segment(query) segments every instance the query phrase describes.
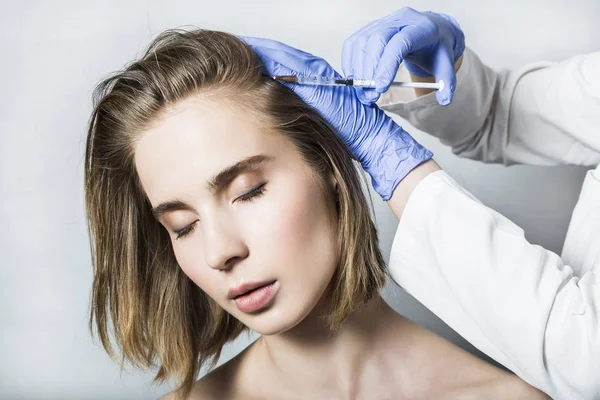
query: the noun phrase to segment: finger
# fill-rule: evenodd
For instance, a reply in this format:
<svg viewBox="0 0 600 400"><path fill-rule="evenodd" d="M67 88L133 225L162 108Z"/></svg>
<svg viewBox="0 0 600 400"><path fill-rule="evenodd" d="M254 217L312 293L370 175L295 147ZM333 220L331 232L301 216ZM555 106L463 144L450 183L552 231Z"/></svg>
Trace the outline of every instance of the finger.
<svg viewBox="0 0 600 400"><path fill-rule="evenodd" d="M298 72L283 65L279 60L281 57L281 52L275 50L263 48L252 47L252 49L259 58L262 64L264 72L267 76L272 77L280 75L286 76L287 75L300 75ZM293 90L299 85L281 81L277 81L281 84Z"/></svg>
<svg viewBox="0 0 600 400"><path fill-rule="evenodd" d="M362 36L357 37L353 44L352 48L350 51L350 70L346 73L346 77L350 78L354 78L362 76L362 53L366 46L367 37L364 35L360 35Z"/></svg>
<svg viewBox="0 0 600 400"><path fill-rule="evenodd" d="M397 28L385 28L387 29L376 31L368 37L364 48L358 53L361 60L356 60L362 64L361 71L361 75L357 78L372 80L377 66L384 50L389 41L397 30Z"/></svg>
<svg viewBox="0 0 600 400"><path fill-rule="evenodd" d="M353 87L357 97L362 104L369 106L376 102L380 98L380 94L369 88Z"/></svg>
<svg viewBox="0 0 600 400"><path fill-rule="evenodd" d="M242 40L248 44L253 47L257 47L266 48L270 49L277 50L287 53L292 54L300 58L306 58L315 57L311 54L278 41L270 39L264 38L244 36L237 36Z"/></svg>
<svg viewBox="0 0 600 400"><path fill-rule="evenodd" d="M351 42L349 42L345 50L347 52L344 58L343 63L344 71L347 77L352 78L366 79L370 80L373 79L375 69L379 62L382 53L387 43L394 35L397 30L396 26L386 26L383 22L378 26L373 26L369 29L365 31ZM359 99L363 104L370 105L377 101L379 97L379 93L371 89L357 89L357 95Z"/></svg>
<svg viewBox="0 0 600 400"><path fill-rule="evenodd" d="M342 51L342 70L343 74L347 77L352 77L354 72L352 62L352 56L354 47L354 43L355 39L354 35L344 41Z"/></svg>
<svg viewBox="0 0 600 400"><path fill-rule="evenodd" d="M421 14L408 7L404 7L399 10L392 13L382 18L372 21L354 33L344 41L342 51L342 69L346 77L354 77L356 72L356 67L362 65L357 62L353 62L353 57L365 50L365 44L369 38L379 31L396 27L392 34L411 22L414 22L416 18L422 18ZM381 54L382 50L377 53Z"/></svg>
<svg viewBox="0 0 600 400"><path fill-rule="evenodd" d="M349 78L366 79L372 79L374 65L373 57L369 55L368 37L362 36L359 42L355 42L355 48L352 53L351 61L352 69L352 73L346 76ZM372 105L379 97L378 93L371 89L357 87L356 92L357 96L361 103L368 105Z"/></svg>
<svg viewBox="0 0 600 400"><path fill-rule="evenodd" d="M335 76L335 72L324 59L313 56L307 57L293 53L289 53L285 51L257 46L251 46L263 63L269 74L276 75L306 75L329 76Z"/></svg>
<svg viewBox="0 0 600 400"><path fill-rule="evenodd" d="M453 60L446 46L440 46L434 56L433 71L436 82L443 81L443 88L436 91L436 97L439 104L445 106L450 104L453 98L454 92L456 85L456 75Z"/></svg>
<svg viewBox="0 0 600 400"><path fill-rule="evenodd" d="M361 43L364 43L369 36L375 31L383 19L379 19L371 22L357 31L344 41L342 49L342 70L345 76L350 78L354 76L354 65L352 61L354 55L357 51L361 51L362 49Z"/></svg>
<svg viewBox="0 0 600 400"><path fill-rule="evenodd" d="M284 52L263 47L254 46L250 45L252 49L261 61L267 75L271 76L282 75L296 75L300 74L298 71L285 65L285 63L290 63L285 59L289 56Z"/></svg>
<svg viewBox="0 0 600 400"><path fill-rule="evenodd" d="M364 99L361 99L360 95L359 97L359 101L360 99L362 103L366 105L371 105L375 103L376 103L380 96L380 93L378 92L374 89L369 88L365 88L363 89L363 93L362 95Z"/></svg>
<svg viewBox="0 0 600 400"><path fill-rule="evenodd" d="M386 92L396 75L400 65L406 56L415 51L434 43L437 38L425 32L421 26L410 25L405 27L396 33L389 41L385 47L381 56L375 72L376 90L380 93Z"/></svg>
<svg viewBox="0 0 600 400"><path fill-rule="evenodd" d="M261 60L268 75L272 76L281 75L306 75L336 77L341 77L325 60L312 56L308 60L298 57L294 54L290 54L278 50L260 47L252 47ZM314 97L315 93L323 88L316 86L280 82L293 91L310 104L310 99Z"/></svg>

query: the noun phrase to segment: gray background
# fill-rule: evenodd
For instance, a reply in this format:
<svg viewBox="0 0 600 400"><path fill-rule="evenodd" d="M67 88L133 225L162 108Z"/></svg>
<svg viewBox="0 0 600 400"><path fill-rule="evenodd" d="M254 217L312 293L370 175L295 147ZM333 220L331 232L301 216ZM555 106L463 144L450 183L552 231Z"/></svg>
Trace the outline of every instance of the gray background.
<svg viewBox="0 0 600 400"><path fill-rule="evenodd" d="M396 1L303 1L299 3L259 1L65 1L41 2L4 0L0 6L1 60L0 139L0 399L80 399L154 398L170 390L168 386L151 386L152 374L119 369L90 337L87 326L91 268L83 205L82 164L86 123L90 113L92 88L110 72L121 68L139 54L155 35L167 28L190 25L276 39L321 56L339 70L342 41L360 27L403 6L449 13L461 23L469 44L487 64L497 68L514 68L530 61L558 60L600 48L597 26L600 4L598 0L563 1L529 0L477 1L473 0L400 2ZM404 125L422 143L434 151L438 162L473 194L523 227L531 241L559 253L583 177L583 170L571 167L550 168L486 166L456 158L435 139ZM389 284L383 295L401 313L466 348L473 350L459 337L413 299ZM375 196L375 210L383 249L387 258L397 222L385 204ZM229 359L252 339L244 337L224 351L223 360Z"/></svg>

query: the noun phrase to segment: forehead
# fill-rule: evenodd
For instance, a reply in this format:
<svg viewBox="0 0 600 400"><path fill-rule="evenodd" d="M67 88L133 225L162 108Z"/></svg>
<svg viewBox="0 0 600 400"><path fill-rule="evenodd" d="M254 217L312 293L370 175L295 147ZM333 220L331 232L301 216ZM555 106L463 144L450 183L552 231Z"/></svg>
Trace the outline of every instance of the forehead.
<svg viewBox="0 0 600 400"><path fill-rule="evenodd" d="M258 154L273 155L275 161L294 157L296 152L290 141L281 135L271 133L265 123L253 113L231 102L203 99L199 97L190 97L171 107L145 131L141 132L134 147L136 167L144 188L152 203L166 195L183 195L180 188L187 187L193 184L196 188L226 167L246 157Z"/></svg>

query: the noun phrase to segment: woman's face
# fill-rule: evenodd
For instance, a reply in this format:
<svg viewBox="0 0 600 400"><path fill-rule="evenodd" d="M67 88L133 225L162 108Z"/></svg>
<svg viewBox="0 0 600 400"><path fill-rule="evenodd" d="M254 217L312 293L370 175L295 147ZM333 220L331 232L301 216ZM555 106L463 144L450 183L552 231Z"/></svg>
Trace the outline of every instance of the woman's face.
<svg viewBox="0 0 600 400"><path fill-rule="evenodd" d="M143 132L135 146L135 164L144 189L150 200L156 217L169 233L176 258L184 273L222 307L248 327L262 334L277 334L292 328L308 315L323 295L337 266L337 231L331 213L335 213L335 202L321 190L317 176L305 162L293 144L282 135L269 133L254 114L225 102L191 97L175 105L149 129Z"/></svg>

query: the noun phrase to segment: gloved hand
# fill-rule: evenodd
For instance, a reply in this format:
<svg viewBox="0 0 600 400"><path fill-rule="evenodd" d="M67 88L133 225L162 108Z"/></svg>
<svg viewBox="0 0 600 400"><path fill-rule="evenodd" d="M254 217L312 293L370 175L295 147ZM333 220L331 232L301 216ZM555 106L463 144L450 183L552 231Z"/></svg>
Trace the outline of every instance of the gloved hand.
<svg viewBox="0 0 600 400"><path fill-rule="evenodd" d="M397 184L413 169L418 165L432 157L432 153L418 143L379 108L367 106L361 103L352 87L340 86L311 86L285 83L309 105L316 109L337 132L372 179L374 189L384 200L388 200ZM241 37L254 51L262 61L267 75L310 75L336 77L341 77L325 60L273 40L248 37Z"/></svg>
<svg viewBox="0 0 600 400"><path fill-rule="evenodd" d="M436 97L440 105L448 105L452 100L456 84L454 64L464 52L465 44L464 34L455 20L450 16L429 12L420 13L409 7L405 7L385 17L370 23L352 35L344 42L342 54L342 68L347 78L371 79L376 81L376 89L368 89L356 88L360 101L366 104L371 104L377 101L380 95L387 91L396 74L400 64L404 61L407 69L411 74L419 76L434 76L436 81L444 81L444 89L436 91Z"/></svg>

